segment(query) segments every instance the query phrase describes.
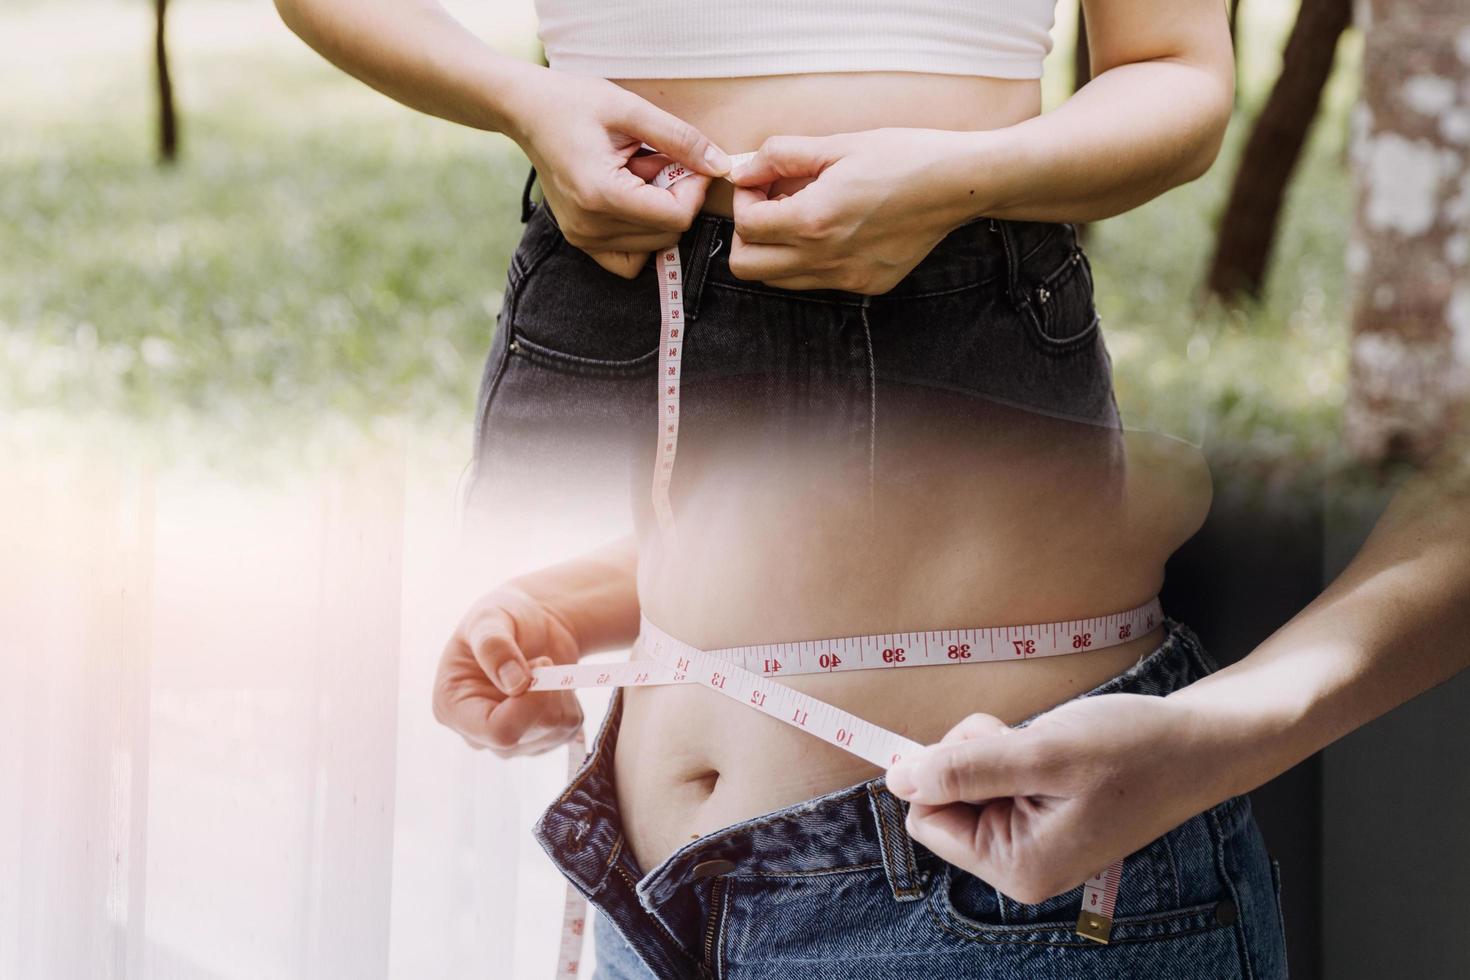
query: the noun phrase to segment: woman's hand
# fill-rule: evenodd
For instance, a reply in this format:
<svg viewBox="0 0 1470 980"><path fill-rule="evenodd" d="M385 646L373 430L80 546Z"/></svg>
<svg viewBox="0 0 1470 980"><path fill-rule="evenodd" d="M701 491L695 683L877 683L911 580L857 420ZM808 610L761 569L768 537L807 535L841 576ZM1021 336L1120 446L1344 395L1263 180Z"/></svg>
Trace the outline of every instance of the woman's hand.
<svg viewBox="0 0 1470 980"><path fill-rule="evenodd" d="M973 216L953 207L951 198L940 194L936 170L960 148L960 133L938 130L890 127L821 137L778 135L766 139L754 157L735 168L727 178L736 185L733 198L735 230L729 264L735 276L789 289L833 288L874 295L888 291L919 263L948 232Z"/></svg>
<svg viewBox="0 0 1470 980"><path fill-rule="evenodd" d="M487 748L503 758L540 753L570 740L582 726L582 712L572 691L527 692L532 666L575 663L580 654L579 643L567 623L552 609L515 586L505 584L475 601L452 635L441 656L433 688L433 712L437 721L458 732L472 748Z"/></svg>
<svg viewBox="0 0 1470 980"><path fill-rule="evenodd" d="M1033 904L1062 893L1231 794L1218 789L1212 776L1224 768L1214 760L1219 748L1200 732L1191 711L1162 696L1107 694L1071 700L1041 715L1024 728L1010 728L994 716L974 714L954 727L940 742L904 758L887 773L887 785L895 795L912 802L907 823L909 833L943 859L983 879L1016 901Z"/></svg>
<svg viewBox="0 0 1470 980"><path fill-rule="evenodd" d="M540 84L525 87L516 108L513 136L531 159L564 237L608 270L630 279L637 275L652 252L676 243L703 203L710 180L729 171L729 157L691 125L607 80L544 70L537 77ZM647 182L673 160L688 166L696 173L663 189ZM634 158L634 154L644 142L661 152Z"/></svg>

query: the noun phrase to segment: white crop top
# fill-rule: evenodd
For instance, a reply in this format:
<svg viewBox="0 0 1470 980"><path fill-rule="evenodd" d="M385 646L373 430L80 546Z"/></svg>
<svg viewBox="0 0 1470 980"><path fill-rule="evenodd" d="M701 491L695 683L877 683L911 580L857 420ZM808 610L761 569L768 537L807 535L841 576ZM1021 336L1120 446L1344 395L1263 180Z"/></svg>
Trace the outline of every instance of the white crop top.
<svg viewBox="0 0 1470 980"><path fill-rule="evenodd" d="M683 0L671 4L642 0L534 0L549 68L574 74L613 78L722 77L813 72L894 70L1029 79L1041 78L1043 59L1050 50L1055 0L750 0Z"/></svg>

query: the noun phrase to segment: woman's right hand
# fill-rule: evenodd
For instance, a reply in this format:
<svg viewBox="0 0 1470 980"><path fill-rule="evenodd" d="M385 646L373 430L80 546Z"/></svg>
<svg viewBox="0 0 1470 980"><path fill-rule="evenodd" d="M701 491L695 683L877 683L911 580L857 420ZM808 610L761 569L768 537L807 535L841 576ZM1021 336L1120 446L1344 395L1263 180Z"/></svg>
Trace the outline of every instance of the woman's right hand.
<svg viewBox="0 0 1470 980"><path fill-rule="evenodd" d="M487 749L504 758L541 753L569 741L582 727L583 715L574 694L568 690L529 692L530 670L535 666L576 663L582 650L570 626L554 610L516 586L507 583L474 601L444 648L434 682L432 706L435 719L456 732L473 748Z"/></svg>
<svg viewBox="0 0 1470 980"><path fill-rule="evenodd" d="M693 126L608 80L545 69L535 76L541 84L521 86L514 127L507 130L530 158L566 241L588 253L601 267L631 280L654 251L676 244L702 205L710 180L729 172L729 157ZM663 189L648 183L665 165L676 161L690 167L696 174ZM644 142L660 152L633 157Z"/></svg>

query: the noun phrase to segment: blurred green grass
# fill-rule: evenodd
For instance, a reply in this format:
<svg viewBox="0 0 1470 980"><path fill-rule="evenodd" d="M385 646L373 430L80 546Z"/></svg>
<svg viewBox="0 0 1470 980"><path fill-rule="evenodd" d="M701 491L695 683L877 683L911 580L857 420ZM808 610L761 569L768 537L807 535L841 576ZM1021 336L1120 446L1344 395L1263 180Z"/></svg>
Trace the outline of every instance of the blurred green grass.
<svg viewBox="0 0 1470 980"><path fill-rule="evenodd" d="M520 231L519 194L527 165L513 142L411 113L330 67L288 32L265 0L183 0L174 7L173 45L184 127L184 159L174 170L154 164L150 4L114 2L7 7L0 17L0 410L100 414L151 423L179 415L242 434L312 418L399 416L466 431L510 255ZM1347 286L1343 258L1352 200L1343 147L1356 74L1356 38L1350 38L1291 195L1267 295L1261 303L1231 313L1195 301L1242 137L1279 64L1277 53L1294 5L1246 4L1239 112L1218 163L1206 177L1130 213L1094 226L1089 244L1122 407L1130 424L1237 447L1239 454L1299 462L1322 458L1335 445L1346 371ZM510 54L535 56L528 3L455 9ZM1064 94L1071 22L1061 10L1047 101Z"/></svg>

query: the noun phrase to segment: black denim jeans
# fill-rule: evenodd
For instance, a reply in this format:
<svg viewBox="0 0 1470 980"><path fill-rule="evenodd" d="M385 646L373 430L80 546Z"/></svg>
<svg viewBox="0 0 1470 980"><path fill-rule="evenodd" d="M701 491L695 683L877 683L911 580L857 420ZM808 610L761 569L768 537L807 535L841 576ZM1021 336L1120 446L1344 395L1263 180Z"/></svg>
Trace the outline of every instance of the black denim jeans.
<svg viewBox="0 0 1470 980"><path fill-rule="evenodd" d="M767 450L799 433L871 471L882 466L886 444L966 418L976 430L1052 424L1044 437L1061 445L1067 424L1116 432L1118 421L1108 356L1094 303L1091 267L1071 224L977 218L951 231L892 290L873 296L836 289L789 290L735 277L729 266L734 220L701 212L680 238L685 314L682 422L673 500L705 454L733 437ZM523 202L524 231L509 264L504 297L478 397L472 499L488 501L516 489L551 507L631 492L636 514L645 519L656 429L655 361L660 340L659 298L653 257L632 280L610 273L565 239L549 204L531 202L529 178Z"/></svg>

